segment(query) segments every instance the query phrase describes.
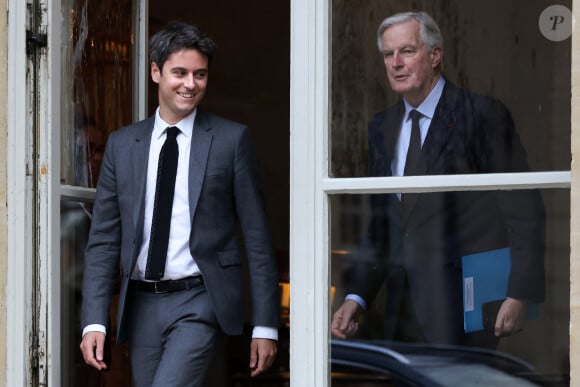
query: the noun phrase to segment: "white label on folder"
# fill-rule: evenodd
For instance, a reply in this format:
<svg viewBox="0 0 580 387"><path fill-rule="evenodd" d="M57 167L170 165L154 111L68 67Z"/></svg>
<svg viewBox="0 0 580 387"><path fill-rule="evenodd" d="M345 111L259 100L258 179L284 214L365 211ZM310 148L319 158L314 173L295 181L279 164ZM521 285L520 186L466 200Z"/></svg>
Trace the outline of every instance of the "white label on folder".
<svg viewBox="0 0 580 387"><path fill-rule="evenodd" d="M474 310L474 304L473 277L465 277L464 280L464 311L466 312L470 312Z"/></svg>

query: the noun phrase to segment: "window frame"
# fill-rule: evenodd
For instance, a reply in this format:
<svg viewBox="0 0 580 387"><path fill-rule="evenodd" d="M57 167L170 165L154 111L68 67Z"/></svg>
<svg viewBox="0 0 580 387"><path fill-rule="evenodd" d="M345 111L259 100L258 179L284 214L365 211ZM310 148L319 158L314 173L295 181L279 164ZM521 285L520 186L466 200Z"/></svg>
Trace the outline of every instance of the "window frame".
<svg viewBox="0 0 580 387"><path fill-rule="evenodd" d="M41 309L40 319L45 321L49 328L50 337L59 337L63 334L61 321L60 258L60 206L63 201L72 200L93 203L97 189L64 184L60 183L60 156L61 148L60 139L61 129L60 120L61 112L60 108L61 94L60 84L62 79L60 49L52 49L49 61L51 67L60 70L51 72L51 76L46 75L47 79L41 80L51 86L50 96L40 99L45 100L50 104L49 123L43 127L52 129L41 142L44 146L41 156L45 153L54 159L49 164L51 177L49 195L50 200L40 202L41 211L46 206L51 212L47 218L51 224L40 236L40 241L49 241L50 246L42 256L50 264L40 264L44 267L50 266L41 276L47 295L41 295L46 307L48 314L44 316ZM136 121L144 118L146 114L148 71L147 55L148 9L148 1L133 1L134 38L135 43L133 54L134 59L133 100L133 119ZM62 374L61 345L59 340L48 340L48 352L51 356L47 371L49 385L61 385ZM62 16L61 1L51 2L48 17L50 29L49 38L49 47L59 47L67 37L63 36L59 20ZM41 0L46 2L51 0Z"/></svg>
<svg viewBox="0 0 580 387"><path fill-rule="evenodd" d="M574 234L579 231L580 225L575 227L574 194L578 179L573 164L571 171L558 171L494 174L364 178L329 178L330 142L330 110L329 99L331 67L330 0L291 0L291 59L290 138L290 277L291 281L290 312L290 352L291 386L330 386L329 357L329 328L330 244L329 199L331 195L406 192L548 188L572 189L571 229L572 257L575 249ZM580 62L580 48L578 31L574 31L572 38L572 85L580 83ZM580 116L577 88L572 87L572 148L578 150L580 139L574 141ZM580 302L578 298L580 281L574 281L573 272L580 275L580 271L571 258L571 312ZM574 17L580 17L580 0L573 0ZM571 313L571 337L580 330L574 328L575 314ZM571 339L571 361L578 351ZM575 368L572 361L571 368L573 376Z"/></svg>

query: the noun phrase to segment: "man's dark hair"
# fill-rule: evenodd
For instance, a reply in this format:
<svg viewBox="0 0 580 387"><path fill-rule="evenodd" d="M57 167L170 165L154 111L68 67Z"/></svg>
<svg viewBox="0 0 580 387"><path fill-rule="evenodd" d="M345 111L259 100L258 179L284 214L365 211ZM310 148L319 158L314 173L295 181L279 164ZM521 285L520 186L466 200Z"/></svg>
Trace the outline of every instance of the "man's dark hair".
<svg viewBox="0 0 580 387"><path fill-rule="evenodd" d="M180 22L170 22L158 32L151 37L149 47L149 52L150 62L155 63L161 71L165 62L170 55L184 49L194 49L205 55L210 61L216 47L215 42L199 29L195 26Z"/></svg>

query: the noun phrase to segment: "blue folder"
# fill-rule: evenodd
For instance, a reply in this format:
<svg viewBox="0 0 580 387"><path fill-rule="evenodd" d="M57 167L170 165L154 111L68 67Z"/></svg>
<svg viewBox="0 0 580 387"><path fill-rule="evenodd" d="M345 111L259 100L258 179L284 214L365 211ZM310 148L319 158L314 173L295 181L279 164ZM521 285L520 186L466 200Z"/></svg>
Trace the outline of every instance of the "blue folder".
<svg viewBox="0 0 580 387"><path fill-rule="evenodd" d="M508 281L511 265L510 251L508 247L464 256L462 258L463 282L464 320L464 326L465 332L479 331L484 329L483 322L482 305L486 302L505 299L507 293ZM526 312L526 318L537 318L539 315L539 305L535 304L528 304Z"/></svg>

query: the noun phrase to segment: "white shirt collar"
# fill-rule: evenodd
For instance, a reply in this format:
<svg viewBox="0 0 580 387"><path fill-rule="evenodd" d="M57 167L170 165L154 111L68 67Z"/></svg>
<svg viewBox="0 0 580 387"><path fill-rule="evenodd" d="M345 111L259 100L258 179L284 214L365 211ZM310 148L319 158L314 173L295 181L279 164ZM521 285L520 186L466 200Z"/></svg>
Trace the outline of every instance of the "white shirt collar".
<svg viewBox="0 0 580 387"><path fill-rule="evenodd" d="M166 127L175 126L179 128L182 134L189 138L192 133L196 115L197 111L196 107L190 114L174 125L169 124L162 119L159 113L159 107L157 107L155 115L155 122L152 137L158 139L165 134Z"/></svg>
<svg viewBox="0 0 580 387"><path fill-rule="evenodd" d="M416 108L411 105L404 99L405 111L405 118L408 118L409 111L416 110L423 116L432 119L434 115L437 105L441 97L446 82L443 76L441 76L434 87L429 94L421 104Z"/></svg>

